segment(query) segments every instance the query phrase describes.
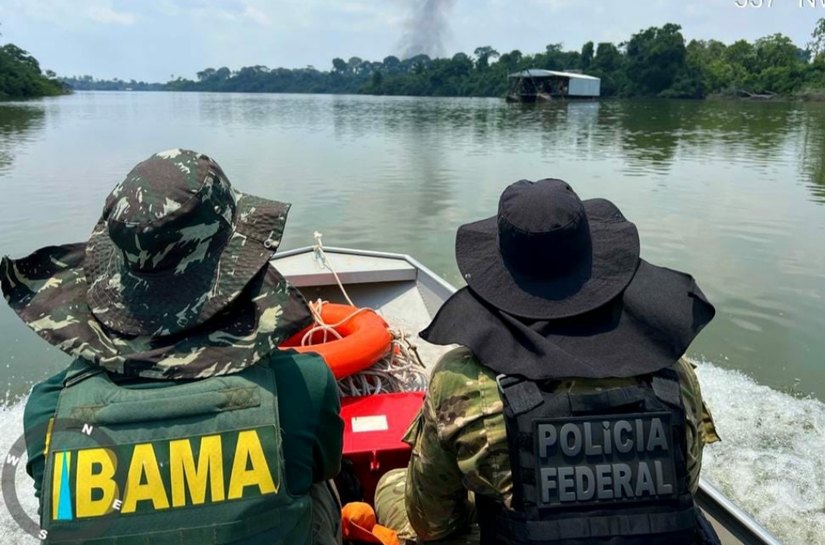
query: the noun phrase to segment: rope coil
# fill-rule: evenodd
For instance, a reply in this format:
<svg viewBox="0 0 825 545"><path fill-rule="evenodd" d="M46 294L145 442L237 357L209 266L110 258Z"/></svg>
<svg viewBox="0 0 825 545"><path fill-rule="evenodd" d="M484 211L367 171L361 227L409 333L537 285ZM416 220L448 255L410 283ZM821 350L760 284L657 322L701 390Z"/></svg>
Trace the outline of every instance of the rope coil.
<svg viewBox="0 0 825 545"><path fill-rule="evenodd" d="M340 396L363 396L384 393L419 391L426 390L428 380L425 366L421 360L416 347L408 338L406 332L401 329L390 328L392 340L389 352L371 367L359 373L342 378L337 382ZM323 333L322 342L343 338L336 328L341 326L363 311L376 311L368 307L359 308L335 324L325 324L322 314L322 307L327 302L319 299L308 304L316 324L306 332L301 340L301 346L312 344L315 333ZM333 266L329 262L323 248L321 233L316 231L314 237L316 242L313 248L316 261L320 267L325 268L331 272L340 290L349 305L355 307Z"/></svg>

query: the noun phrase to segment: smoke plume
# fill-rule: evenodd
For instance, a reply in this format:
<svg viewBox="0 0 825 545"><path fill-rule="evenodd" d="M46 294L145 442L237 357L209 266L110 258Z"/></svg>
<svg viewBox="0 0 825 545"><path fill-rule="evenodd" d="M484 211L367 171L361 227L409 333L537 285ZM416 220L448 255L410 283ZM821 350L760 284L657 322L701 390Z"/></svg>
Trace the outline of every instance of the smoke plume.
<svg viewBox="0 0 825 545"><path fill-rule="evenodd" d="M449 35L449 15L457 0L407 0L410 7L410 14L405 25L405 33L399 44L400 58L405 59L420 54L426 54L432 58L443 57L445 53L445 42Z"/></svg>

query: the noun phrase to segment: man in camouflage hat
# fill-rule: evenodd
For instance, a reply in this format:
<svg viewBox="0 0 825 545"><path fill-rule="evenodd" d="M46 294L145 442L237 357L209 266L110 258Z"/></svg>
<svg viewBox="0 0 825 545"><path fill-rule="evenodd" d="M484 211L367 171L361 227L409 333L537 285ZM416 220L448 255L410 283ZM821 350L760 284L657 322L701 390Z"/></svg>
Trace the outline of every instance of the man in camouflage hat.
<svg viewBox="0 0 825 545"><path fill-rule="evenodd" d="M176 149L156 154L135 167L107 198L102 216L88 242L44 248L21 260L3 259L0 265L0 286L9 305L39 336L76 358L68 368L34 387L24 414L29 465L40 502L41 536L45 542L99 543L340 544L340 508L333 488L326 483L339 471L343 427L334 377L320 356L278 351L278 344L313 321L304 299L269 262L280 242L289 205L237 192L214 159L196 152Z"/></svg>
<svg viewBox="0 0 825 545"><path fill-rule="evenodd" d="M638 231L611 202L601 199L581 201L566 182L550 179L534 182L521 180L502 193L497 216L459 227L456 245L458 265L468 284L445 303L421 337L436 344L460 344L435 365L423 411L404 438L413 448L409 468L387 473L378 485L375 504L379 520L408 540L513 545L545 545L561 543L621 545L719 543L713 530L694 504L704 444L718 440L691 364L681 357L694 337L712 318L715 311L689 275L651 265L639 257Z"/></svg>

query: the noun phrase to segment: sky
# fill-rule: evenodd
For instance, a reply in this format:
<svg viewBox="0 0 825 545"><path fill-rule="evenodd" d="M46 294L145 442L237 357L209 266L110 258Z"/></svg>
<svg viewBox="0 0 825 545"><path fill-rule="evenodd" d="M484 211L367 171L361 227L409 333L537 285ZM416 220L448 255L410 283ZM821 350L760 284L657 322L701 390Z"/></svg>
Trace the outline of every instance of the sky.
<svg viewBox="0 0 825 545"><path fill-rule="evenodd" d="M738 39L752 40L775 33L783 33L804 48L818 19L825 16L825 0L211 0L0 0L0 43L12 42L36 56L44 70L51 69L63 76L88 75L104 78L168 81L173 75L191 78L202 68L226 66L233 69L251 65L292 68L309 66L328 71L333 57L380 60L389 55L399 55L413 44L429 43L429 54L471 53L478 46L490 45L500 52L518 49L524 53L542 52L547 44L561 42L566 49L579 49L586 40L624 42L636 31L670 22L681 24L686 39L718 39L729 44Z"/></svg>

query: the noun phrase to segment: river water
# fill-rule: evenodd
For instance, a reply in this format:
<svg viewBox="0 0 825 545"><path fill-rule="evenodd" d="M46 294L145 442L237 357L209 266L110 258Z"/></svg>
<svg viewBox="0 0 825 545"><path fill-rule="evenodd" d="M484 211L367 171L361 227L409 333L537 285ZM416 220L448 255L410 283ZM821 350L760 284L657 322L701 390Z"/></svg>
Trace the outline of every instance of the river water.
<svg viewBox="0 0 825 545"><path fill-rule="evenodd" d="M136 163L157 151L179 146L213 155L239 190L294 203L282 249L312 244L312 231L323 231L325 244L410 253L455 284L461 283L453 256L454 233L459 224L494 214L501 189L520 178L559 177L569 182L582 198L609 197L639 227L644 259L691 273L717 308L717 316L690 349L724 442L706 448L705 476L788 543L825 543L825 235L825 105L797 103L637 101L509 105L498 99L450 99L299 95L136 93L79 93L72 96L22 103L0 103L0 253L20 257L44 245L86 240L108 193ZM21 408L32 384L63 367L67 358L41 341L2 304L0 313L0 455L4 456L20 433ZM33 543L0 508L0 535L3 543ZM21 469L17 478L27 494L29 484ZM22 502L31 510L35 500L27 496Z"/></svg>

